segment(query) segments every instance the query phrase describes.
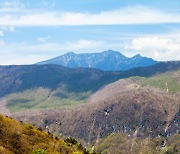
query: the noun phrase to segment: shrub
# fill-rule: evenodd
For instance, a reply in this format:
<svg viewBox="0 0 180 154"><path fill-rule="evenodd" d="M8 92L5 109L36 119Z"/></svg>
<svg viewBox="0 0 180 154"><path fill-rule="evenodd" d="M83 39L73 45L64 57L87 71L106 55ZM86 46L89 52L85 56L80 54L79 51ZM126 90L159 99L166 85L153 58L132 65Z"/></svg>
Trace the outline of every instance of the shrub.
<svg viewBox="0 0 180 154"><path fill-rule="evenodd" d="M76 145L78 143L76 139L70 137L66 139L65 140L66 143L70 143L74 145Z"/></svg>
<svg viewBox="0 0 180 154"><path fill-rule="evenodd" d="M37 150L33 150L32 153L33 154L47 154L47 152L43 149L35 149Z"/></svg>

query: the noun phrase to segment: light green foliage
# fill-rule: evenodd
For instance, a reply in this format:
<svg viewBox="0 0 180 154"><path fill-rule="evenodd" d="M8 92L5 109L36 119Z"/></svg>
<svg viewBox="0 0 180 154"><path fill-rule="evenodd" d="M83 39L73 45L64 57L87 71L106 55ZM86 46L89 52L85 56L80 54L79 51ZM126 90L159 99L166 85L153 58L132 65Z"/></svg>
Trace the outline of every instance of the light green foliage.
<svg viewBox="0 0 180 154"><path fill-rule="evenodd" d="M15 93L11 94L6 97L8 103L7 106L10 110L11 112L22 111L22 110L35 108L37 105L46 100L50 92L50 90L42 88L36 88L38 89L25 90L27 91Z"/></svg>
<svg viewBox="0 0 180 154"><path fill-rule="evenodd" d="M69 92L65 85L63 85L61 86L54 91L52 92L50 97L40 104L35 107L40 109L43 108L62 108L71 107L76 105L85 103L87 98L90 96L91 92L80 92L82 93Z"/></svg>
<svg viewBox="0 0 180 154"><path fill-rule="evenodd" d="M33 149L32 154L47 154L45 150L43 149L36 149L38 150L34 150Z"/></svg>
<svg viewBox="0 0 180 154"><path fill-rule="evenodd" d="M106 138L101 140L96 147L97 152L99 152L103 154L109 153L107 152L109 148L113 145L117 145L121 144L127 140L128 139L126 135L121 134L121 135L112 134L106 137Z"/></svg>
<svg viewBox="0 0 180 154"><path fill-rule="evenodd" d="M180 149L180 136L179 134L173 135L168 138L159 137L153 138L132 138L127 136L127 134L117 133L107 136L98 143L96 145L96 151L102 153L102 154L121 153L135 153L140 154L138 153L147 154L178 154ZM165 141L167 143L164 145Z"/></svg>
<svg viewBox="0 0 180 154"><path fill-rule="evenodd" d="M7 103L8 110L9 108L11 112L17 112L22 111L28 109L41 109L54 108L52 109L59 108L63 108L72 107L72 106L85 103L87 98L90 96L91 92L78 92L80 93L73 92L69 92L65 85L61 85L56 89L52 91L48 90L50 89L40 88L34 89L23 91L25 92L20 92L11 94L6 97L7 99L8 105Z"/></svg>
<svg viewBox="0 0 180 154"><path fill-rule="evenodd" d="M167 74L163 74L147 78L141 77L133 77L133 79L135 79L137 83L144 86L148 85L153 86L158 88L163 89L166 91L167 91L167 88L169 93L174 94L178 92L180 92L180 83L179 79L172 75L175 73L170 74L172 73L165 73Z"/></svg>

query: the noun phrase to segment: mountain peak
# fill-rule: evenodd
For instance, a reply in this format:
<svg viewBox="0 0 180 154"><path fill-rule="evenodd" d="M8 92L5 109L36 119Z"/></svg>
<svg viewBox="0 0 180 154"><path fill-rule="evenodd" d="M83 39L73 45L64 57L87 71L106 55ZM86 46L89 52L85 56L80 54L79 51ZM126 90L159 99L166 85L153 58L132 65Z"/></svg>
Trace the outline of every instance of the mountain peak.
<svg viewBox="0 0 180 154"><path fill-rule="evenodd" d="M69 52L65 54L63 55L75 55L75 53L73 52Z"/></svg>
<svg viewBox="0 0 180 154"><path fill-rule="evenodd" d="M39 64L52 64L61 65L67 67L73 68L78 67L89 68L93 68L109 71L111 71L126 70L131 69L137 67L141 67L148 66L158 63L152 59L144 57L143 57L139 54L138 54L131 58L128 58L121 53L110 49L99 53L79 54L73 53L75 52L70 52L58 57L42 62L38 63Z"/></svg>
<svg viewBox="0 0 180 154"><path fill-rule="evenodd" d="M120 54L124 56L124 55L119 52L120 51L115 51L110 49L106 51L104 51L105 53L114 54L115 53Z"/></svg>
<svg viewBox="0 0 180 154"><path fill-rule="evenodd" d="M137 55L133 56L133 58L141 58L143 57L139 54L135 54Z"/></svg>
<svg viewBox="0 0 180 154"><path fill-rule="evenodd" d="M104 52L108 52L111 53L118 52L110 49Z"/></svg>

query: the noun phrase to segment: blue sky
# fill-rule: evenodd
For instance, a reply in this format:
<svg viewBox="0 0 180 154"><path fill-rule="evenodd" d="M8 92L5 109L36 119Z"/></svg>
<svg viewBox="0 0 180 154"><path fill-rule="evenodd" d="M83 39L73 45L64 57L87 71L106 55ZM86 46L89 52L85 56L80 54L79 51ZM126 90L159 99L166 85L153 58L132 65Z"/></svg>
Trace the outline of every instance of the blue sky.
<svg viewBox="0 0 180 154"><path fill-rule="evenodd" d="M19 64L30 64L61 55L67 52L71 52L82 53L99 52L110 49L119 51L129 57L139 53L143 56L151 57L157 60L163 61L170 60L180 60L180 0L150 0L152 1L137 0L57 0L0 0L0 65Z"/></svg>

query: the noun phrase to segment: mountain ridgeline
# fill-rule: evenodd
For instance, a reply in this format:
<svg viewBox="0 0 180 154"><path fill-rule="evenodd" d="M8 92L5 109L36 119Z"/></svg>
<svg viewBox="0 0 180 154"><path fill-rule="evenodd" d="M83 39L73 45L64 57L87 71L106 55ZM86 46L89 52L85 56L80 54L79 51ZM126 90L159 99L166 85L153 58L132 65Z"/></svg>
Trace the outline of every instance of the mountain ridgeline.
<svg viewBox="0 0 180 154"><path fill-rule="evenodd" d="M74 52L67 53L63 55L52 59L37 63L38 64L53 64L60 65L72 68L80 67L87 68L94 68L109 71L126 70L131 69L137 67L143 67L152 65L157 63L158 62L150 58L144 57L143 57L139 54L134 56L134 57L129 58L125 56L119 52L111 50L110 50L99 53L94 53L78 54L72 53Z"/></svg>
<svg viewBox="0 0 180 154"><path fill-rule="evenodd" d="M68 92L74 92L78 93L88 91L94 92L100 88L107 84L118 80L119 79L126 78L134 76L149 77L159 73L163 73L169 71L178 70L180 67L180 61L172 61L170 62L161 62L151 66L139 68L135 68L130 70L124 71L104 71L95 69L75 68L70 68L64 67L57 65L37 65L5 66L0 66L0 95L1 97L11 93L17 92L21 92L26 90L35 88L39 87L43 87L52 90L56 89L63 84L65 84Z"/></svg>

